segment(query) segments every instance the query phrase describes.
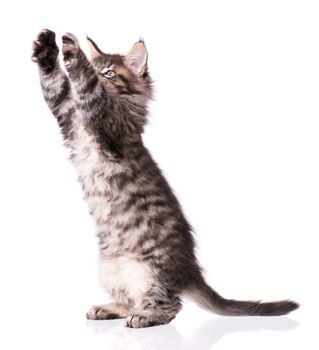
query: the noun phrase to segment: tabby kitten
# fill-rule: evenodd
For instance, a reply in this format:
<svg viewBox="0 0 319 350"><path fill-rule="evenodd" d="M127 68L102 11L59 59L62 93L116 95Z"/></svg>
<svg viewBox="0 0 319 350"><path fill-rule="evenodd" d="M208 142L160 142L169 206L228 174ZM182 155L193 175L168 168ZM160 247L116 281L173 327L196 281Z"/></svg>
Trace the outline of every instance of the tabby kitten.
<svg viewBox="0 0 319 350"><path fill-rule="evenodd" d="M152 96L152 85L147 66L147 51L143 41L136 42L127 55L104 54L93 41L88 38L92 59L88 60L74 35L67 33L62 38L62 53L67 74L61 69L58 59L59 50L55 40L55 34L49 30L42 30L34 44L32 60L38 63L42 90L46 101L61 129L65 142L71 153L71 160L78 172L88 206L96 224L99 243L99 266L101 285L115 299L113 304L94 306L87 313L87 319L97 320L126 318L125 326L135 328L166 324L174 318L181 308L181 295L187 295L204 308L222 315L283 315L297 308L298 304L290 300L273 302L240 301L225 299L206 284L199 264L194 254L194 240L191 227L184 215L176 197L143 143L141 136L147 117L147 105Z"/></svg>

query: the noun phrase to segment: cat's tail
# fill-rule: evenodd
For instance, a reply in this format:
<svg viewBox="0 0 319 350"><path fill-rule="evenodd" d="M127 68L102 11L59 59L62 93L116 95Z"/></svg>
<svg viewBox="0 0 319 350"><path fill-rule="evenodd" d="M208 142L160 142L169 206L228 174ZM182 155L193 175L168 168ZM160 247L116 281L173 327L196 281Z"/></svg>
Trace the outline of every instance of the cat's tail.
<svg viewBox="0 0 319 350"><path fill-rule="evenodd" d="M186 293L188 297L194 301L203 308L221 315L228 316L277 316L284 315L298 308L299 304L290 300L286 300L270 302L250 301L243 301L228 299L226 299L221 296L208 285L206 283L202 278L200 281L188 288Z"/></svg>

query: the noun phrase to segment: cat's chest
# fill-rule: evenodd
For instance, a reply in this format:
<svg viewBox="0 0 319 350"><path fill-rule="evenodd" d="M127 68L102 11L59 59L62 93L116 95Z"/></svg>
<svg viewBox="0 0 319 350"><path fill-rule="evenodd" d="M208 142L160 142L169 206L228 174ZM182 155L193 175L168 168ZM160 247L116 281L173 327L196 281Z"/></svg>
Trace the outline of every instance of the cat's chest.
<svg viewBox="0 0 319 350"><path fill-rule="evenodd" d="M91 135L80 123L74 127L74 138L71 145L71 160L75 167L84 191L84 196L88 204L90 212L97 221L105 221L111 211L115 199L119 198L120 194L116 187L110 185L110 180L112 176L122 170L119 164L107 159L107 157L103 156L94 135Z"/></svg>
<svg viewBox="0 0 319 350"><path fill-rule="evenodd" d="M108 159L104 156L102 156L100 148L94 136L87 131L81 123L80 123L74 127L74 138L71 145L71 152L72 154L71 159L80 177L81 182L83 183L84 189L89 193L93 193L101 195L109 190L109 180L116 172L120 171L120 166L116 163Z"/></svg>
<svg viewBox="0 0 319 350"><path fill-rule="evenodd" d="M123 248L128 249L136 245L136 240L138 236L138 229L144 232L146 223L141 223L137 229L133 226L135 213L133 209L125 210L130 191L136 191L136 185L132 182L126 184L126 190L121 189L120 183L121 175L129 173L129 166L125 163L116 163L103 156L94 135L90 135L86 129L82 126L78 124L72 146L72 161L78 173L84 192L84 197L88 205L90 213L94 219L98 230L97 233L105 245L107 242L107 251L111 254ZM121 246L119 242L122 238L125 230L125 239ZM132 229L123 229L132 222Z"/></svg>

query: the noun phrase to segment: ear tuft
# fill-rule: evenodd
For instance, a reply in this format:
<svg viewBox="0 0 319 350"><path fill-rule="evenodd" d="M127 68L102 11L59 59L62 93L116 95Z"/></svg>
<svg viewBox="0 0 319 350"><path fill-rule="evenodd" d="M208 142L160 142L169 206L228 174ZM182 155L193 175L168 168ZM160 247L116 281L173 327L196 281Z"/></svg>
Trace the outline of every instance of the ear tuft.
<svg viewBox="0 0 319 350"><path fill-rule="evenodd" d="M138 75L143 75L147 68L147 63L148 55L146 47L142 38L140 38L139 42L135 43L129 52L125 57L125 62L129 68L131 68L134 73Z"/></svg>
<svg viewBox="0 0 319 350"><path fill-rule="evenodd" d="M103 55L103 52L101 51L93 40L87 36L87 39L89 46L92 59L97 58Z"/></svg>

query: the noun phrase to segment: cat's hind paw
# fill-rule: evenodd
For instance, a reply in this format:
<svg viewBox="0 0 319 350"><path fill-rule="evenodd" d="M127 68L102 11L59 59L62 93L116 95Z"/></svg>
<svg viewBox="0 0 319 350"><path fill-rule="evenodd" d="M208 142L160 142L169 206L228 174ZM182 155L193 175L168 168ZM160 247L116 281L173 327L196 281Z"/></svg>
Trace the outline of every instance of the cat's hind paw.
<svg viewBox="0 0 319 350"><path fill-rule="evenodd" d="M151 314L135 313L130 315L126 318L125 325L125 327L132 328L142 328L151 327L167 323L168 322L164 320L166 319L161 320L157 317L153 317Z"/></svg>
<svg viewBox="0 0 319 350"><path fill-rule="evenodd" d="M121 313L111 309L109 309L102 305L100 306L94 306L90 308L86 315L87 319L92 320L107 320L124 318L126 314L121 314Z"/></svg>

